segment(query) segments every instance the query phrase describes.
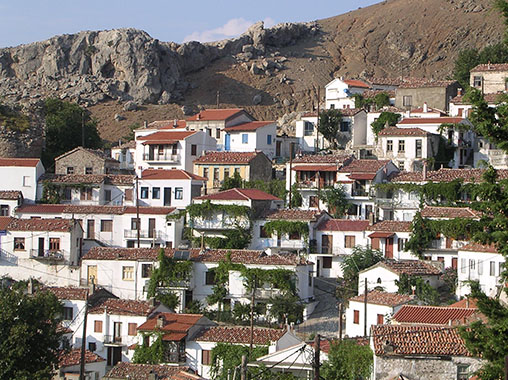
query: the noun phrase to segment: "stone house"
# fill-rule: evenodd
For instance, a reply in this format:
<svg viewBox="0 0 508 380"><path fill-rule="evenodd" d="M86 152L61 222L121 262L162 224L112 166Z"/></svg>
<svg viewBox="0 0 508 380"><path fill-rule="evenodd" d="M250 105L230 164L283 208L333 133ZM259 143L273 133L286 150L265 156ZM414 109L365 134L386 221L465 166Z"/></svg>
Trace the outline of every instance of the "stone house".
<svg viewBox="0 0 508 380"><path fill-rule="evenodd" d="M94 150L81 147L77 147L55 158L55 174L61 174L59 175L70 174L110 174L118 172L120 168L120 164L118 160L112 158L104 152L100 150Z"/></svg>
<svg viewBox="0 0 508 380"><path fill-rule="evenodd" d="M508 85L507 81L508 75L508 64L493 64L490 63L486 64L480 64L470 70L470 86L479 90L485 94L491 94L505 92L508 90Z"/></svg>
<svg viewBox="0 0 508 380"><path fill-rule="evenodd" d="M435 80L418 79L418 80L404 81L396 90L395 103L395 107L399 108L410 109L418 107L423 107L426 102L429 107L445 111L448 111L449 107L449 100L457 95L460 84L456 81L444 80L439 81Z"/></svg>

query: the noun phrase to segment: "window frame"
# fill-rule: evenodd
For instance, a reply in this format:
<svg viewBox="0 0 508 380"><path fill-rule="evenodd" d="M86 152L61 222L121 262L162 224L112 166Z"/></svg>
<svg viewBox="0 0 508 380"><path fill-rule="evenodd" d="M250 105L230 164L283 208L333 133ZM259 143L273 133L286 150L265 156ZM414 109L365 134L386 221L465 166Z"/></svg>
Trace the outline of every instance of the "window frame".
<svg viewBox="0 0 508 380"><path fill-rule="evenodd" d="M183 187L175 187L175 192L174 199L177 200L182 200L183 198Z"/></svg>
<svg viewBox="0 0 508 380"><path fill-rule="evenodd" d="M94 332L97 333L102 333L103 331L103 321L101 320L95 320L94 323Z"/></svg>
<svg viewBox="0 0 508 380"><path fill-rule="evenodd" d="M344 247L347 248L354 248L356 245L356 236L354 235L344 235Z"/></svg>
<svg viewBox="0 0 508 380"><path fill-rule="evenodd" d="M240 136L242 136L242 144L248 144L248 134L246 133L244 133Z"/></svg>
<svg viewBox="0 0 508 380"><path fill-rule="evenodd" d="M215 272L211 267L209 271L208 269L205 273L204 285L207 286L214 286L216 283L215 276Z"/></svg>
<svg viewBox="0 0 508 380"><path fill-rule="evenodd" d="M160 199L160 187L152 187L152 199Z"/></svg>
<svg viewBox="0 0 508 380"><path fill-rule="evenodd" d="M399 140L398 141L398 153L405 153L405 140L403 139Z"/></svg>
<svg viewBox="0 0 508 380"><path fill-rule="evenodd" d="M73 320L74 312L73 307L71 306L63 306L62 311L62 319L66 321L71 321Z"/></svg>
<svg viewBox="0 0 508 380"><path fill-rule="evenodd" d="M73 166L69 166L67 167L66 168L66 174L69 175L73 175L75 171Z"/></svg>
<svg viewBox="0 0 508 380"><path fill-rule="evenodd" d="M15 251L24 251L26 250L25 239L24 237L14 237L13 240L13 246Z"/></svg>
<svg viewBox="0 0 508 380"><path fill-rule="evenodd" d="M125 281L134 281L134 266L127 265L123 265L125 266L122 266L122 280Z"/></svg>
<svg viewBox="0 0 508 380"><path fill-rule="evenodd" d="M149 187L145 186L141 186L143 187L140 187L140 199L148 199L149 197Z"/></svg>
<svg viewBox="0 0 508 380"><path fill-rule="evenodd" d="M387 140L386 145L386 151L389 152L393 152L393 140L389 139L391 140Z"/></svg>
<svg viewBox="0 0 508 380"><path fill-rule="evenodd" d="M322 259L322 268L325 269L331 269L332 267L333 257L329 256L323 256Z"/></svg>
<svg viewBox="0 0 508 380"><path fill-rule="evenodd" d="M100 222L100 231L103 232L113 232L113 220L111 219L101 219Z"/></svg>

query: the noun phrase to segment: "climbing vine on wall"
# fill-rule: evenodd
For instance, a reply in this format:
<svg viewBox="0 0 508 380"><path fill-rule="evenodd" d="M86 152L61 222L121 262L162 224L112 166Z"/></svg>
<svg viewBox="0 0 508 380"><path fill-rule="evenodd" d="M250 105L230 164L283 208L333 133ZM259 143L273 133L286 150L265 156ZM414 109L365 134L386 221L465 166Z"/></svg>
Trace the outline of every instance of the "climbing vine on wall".
<svg viewBox="0 0 508 380"><path fill-rule="evenodd" d="M256 359L264 355L268 354L268 346L255 346L249 356L249 347L244 345L239 345L219 342L211 351L211 375L213 380L227 380L233 375L235 368L241 365L242 356L244 355L248 356L251 361ZM236 370L236 376L233 380L240 378L240 373Z"/></svg>
<svg viewBox="0 0 508 380"><path fill-rule="evenodd" d="M275 220L267 222L263 226L265 231L268 235L272 235L276 233L280 236L286 234L290 235L294 234L298 234L306 239L308 238L309 234L309 228L308 223L299 221Z"/></svg>
<svg viewBox="0 0 508 380"><path fill-rule="evenodd" d="M164 362L164 345L162 339L162 334L159 330L152 333L147 333L143 335L143 344L137 344L133 357L133 362L137 364L159 364ZM153 340L151 345L145 345L144 342L147 337Z"/></svg>

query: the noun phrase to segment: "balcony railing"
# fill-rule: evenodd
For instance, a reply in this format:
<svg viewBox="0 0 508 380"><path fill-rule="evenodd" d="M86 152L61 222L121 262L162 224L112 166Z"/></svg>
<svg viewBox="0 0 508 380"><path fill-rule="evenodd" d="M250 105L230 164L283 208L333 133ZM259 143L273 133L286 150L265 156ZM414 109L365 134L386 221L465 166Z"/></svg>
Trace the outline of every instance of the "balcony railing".
<svg viewBox="0 0 508 380"><path fill-rule="evenodd" d="M167 362L172 363L185 363L186 361L186 356L185 352L181 353L175 352L170 352L165 355L166 357Z"/></svg>
<svg viewBox="0 0 508 380"><path fill-rule="evenodd" d="M56 261L63 261L65 252L62 250L44 250L32 249L30 252L30 257L33 259L41 260Z"/></svg>
<svg viewBox="0 0 508 380"><path fill-rule="evenodd" d="M179 163L180 161L180 155L178 154L155 154L144 153L146 154L143 154L143 159L144 161L153 162L166 162Z"/></svg>
<svg viewBox="0 0 508 380"><path fill-rule="evenodd" d="M352 196L368 196L368 192L364 189L353 189L351 193Z"/></svg>
<svg viewBox="0 0 508 380"><path fill-rule="evenodd" d="M255 290L255 298L258 299L269 299L273 297L278 296L282 294L282 291L279 289L270 289L260 288Z"/></svg>
<svg viewBox="0 0 508 380"><path fill-rule="evenodd" d="M10 263L16 265L18 264L18 257L2 249L0 249L0 260L2 260Z"/></svg>
<svg viewBox="0 0 508 380"><path fill-rule="evenodd" d="M122 340L122 336L110 335L104 335L104 344L112 344L121 345L124 340L126 340L126 336L125 338L124 336Z"/></svg>
<svg viewBox="0 0 508 380"><path fill-rule="evenodd" d="M163 232L159 230L140 230L140 238L143 239L150 239L165 240L166 236L167 235ZM132 239L136 239L137 237L137 230L125 229L124 232L124 238Z"/></svg>

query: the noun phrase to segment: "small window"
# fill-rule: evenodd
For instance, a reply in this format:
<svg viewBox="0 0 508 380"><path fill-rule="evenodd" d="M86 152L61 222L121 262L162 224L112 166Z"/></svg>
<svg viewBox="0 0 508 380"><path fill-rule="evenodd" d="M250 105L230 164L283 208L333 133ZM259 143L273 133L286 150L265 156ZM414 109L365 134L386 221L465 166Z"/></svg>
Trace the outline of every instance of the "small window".
<svg viewBox="0 0 508 380"><path fill-rule="evenodd" d="M192 156L196 156L197 154L197 145L195 144L191 144L191 154Z"/></svg>
<svg viewBox="0 0 508 380"><path fill-rule="evenodd" d="M248 144L248 134L242 134L242 144Z"/></svg>
<svg viewBox="0 0 508 380"><path fill-rule="evenodd" d="M208 180L209 170L208 168L207 168L203 168L203 177L207 178Z"/></svg>
<svg viewBox="0 0 508 380"><path fill-rule="evenodd" d="M14 241L14 250L25 250L25 238L16 238L15 236Z"/></svg>
<svg viewBox="0 0 508 380"><path fill-rule="evenodd" d="M158 187L153 187L152 190L152 199L160 199L160 188Z"/></svg>
<svg viewBox="0 0 508 380"><path fill-rule="evenodd" d="M202 350L202 355L201 362L202 360L202 365L210 365L211 363L211 350Z"/></svg>
<svg viewBox="0 0 508 380"><path fill-rule="evenodd" d="M260 230L259 235L260 238L269 238L269 237L264 227L265 226L260 226Z"/></svg>
<svg viewBox="0 0 508 380"><path fill-rule="evenodd" d="M267 135L267 145L271 145L272 143L272 135Z"/></svg>
<svg viewBox="0 0 508 380"><path fill-rule="evenodd" d="M228 168L224 168L224 174L223 178L225 179L229 177L230 175L230 169Z"/></svg>
<svg viewBox="0 0 508 380"><path fill-rule="evenodd" d="M350 130L350 122L348 121L344 121L343 119L340 124L340 131L343 132L349 132Z"/></svg>
<svg viewBox="0 0 508 380"><path fill-rule="evenodd" d="M101 232L112 232L113 228L112 229L113 223L113 221L111 220L101 220Z"/></svg>
<svg viewBox="0 0 508 380"><path fill-rule="evenodd" d="M140 194L141 199L148 199L149 195L149 188L147 187L141 187L141 196Z"/></svg>
<svg viewBox="0 0 508 380"><path fill-rule="evenodd" d="M92 200L93 198L93 189L90 187L85 187L87 188L82 188L81 191L80 196L81 200Z"/></svg>
<svg viewBox="0 0 508 380"><path fill-rule="evenodd" d="M422 156L422 141L423 140L419 139L417 140L416 141L416 150L415 154L416 158L421 158Z"/></svg>
<svg viewBox="0 0 508 380"><path fill-rule="evenodd" d="M139 219L135 218L131 218L131 230L137 230L138 228L138 223Z"/></svg>
<svg viewBox="0 0 508 380"><path fill-rule="evenodd" d="M354 248L356 244L355 240L355 236L353 235L346 235L345 238L345 248Z"/></svg>
<svg viewBox="0 0 508 380"><path fill-rule="evenodd" d="M176 187L175 190L175 199L179 200L183 199L183 188L181 187Z"/></svg>
<svg viewBox="0 0 508 380"><path fill-rule="evenodd" d="M93 174L93 168L91 167L86 167L85 170L85 174Z"/></svg>
<svg viewBox="0 0 508 380"><path fill-rule="evenodd" d="M213 180L216 181L220 180L219 179L219 168L214 168Z"/></svg>
<svg viewBox="0 0 508 380"><path fill-rule="evenodd" d="M353 323L355 324L359 324L360 314L359 310L354 310L353 313Z"/></svg>
<svg viewBox="0 0 508 380"><path fill-rule="evenodd" d="M94 321L94 332L97 333L102 333L103 326L103 322L99 320L95 320L97 321Z"/></svg>
<svg viewBox="0 0 508 380"><path fill-rule="evenodd" d="M66 201L70 201L72 198L72 189L68 187L66 187L63 189L62 196L62 200Z"/></svg>
<svg viewBox="0 0 508 380"><path fill-rule="evenodd" d="M234 167L234 172L236 175L236 173L240 174L240 168L236 167L235 169Z"/></svg>
<svg viewBox="0 0 508 380"><path fill-rule="evenodd" d="M330 104L330 109L335 109L335 104L331 103L333 104Z"/></svg>
<svg viewBox="0 0 508 380"><path fill-rule="evenodd" d="M482 86L483 81L483 77L481 76L474 76L473 79L473 87L477 88L481 88Z"/></svg>
<svg viewBox="0 0 508 380"><path fill-rule="evenodd" d="M495 263L494 261L490 261L490 276L495 276Z"/></svg>
<svg viewBox="0 0 508 380"><path fill-rule="evenodd" d="M105 190L105 194L104 192L105 198L105 202L110 202L112 198L112 194L111 190Z"/></svg>
<svg viewBox="0 0 508 380"><path fill-rule="evenodd" d="M318 208L318 204L319 204L317 196L309 196L309 207L312 208Z"/></svg>
<svg viewBox="0 0 508 380"><path fill-rule="evenodd" d="M151 265L153 264L142 264L141 269L141 274L142 278L149 278L151 275L153 266Z"/></svg>
<svg viewBox="0 0 508 380"><path fill-rule="evenodd" d="M131 336L135 336L137 333L137 324L135 323L128 323L128 335Z"/></svg>
<svg viewBox="0 0 508 380"><path fill-rule="evenodd" d="M387 152L389 152L393 151L393 140L387 140L387 144L386 148Z"/></svg>
<svg viewBox="0 0 508 380"><path fill-rule="evenodd" d="M122 269L122 279L126 281L133 281L134 279L133 275L134 273L134 267L132 266L123 266Z"/></svg>
<svg viewBox="0 0 508 380"><path fill-rule="evenodd" d="M466 260L465 258L461 258L461 273L465 274L466 272Z"/></svg>
<svg viewBox="0 0 508 380"><path fill-rule="evenodd" d="M323 257L322 260L322 265L323 269L331 269L332 267L332 257Z"/></svg>
<svg viewBox="0 0 508 380"><path fill-rule="evenodd" d="M7 205L0 205L0 216L9 216L9 206Z"/></svg>
<svg viewBox="0 0 508 380"><path fill-rule="evenodd" d="M68 175L74 174L74 167L67 167L66 171Z"/></svg>
<svg viewBox="0 0 508 380"><path fill-rule="evenodd" d="M403 96L403 105L404 107L408 107L412 106L412 96L410 95L405 95L407 96Z"/></svg>
<svg viewBox="0 0 508 380"><path fill-rule="evenodd" d="M480 260L478 260L478 275L483 275L483 262Z"/></svg>
<svg viewBox="0 0 508 380"><path fill-rule="evenodd" d="M461 364L457 365L457 380L467 380L470 378L469 367L468 365L464 365Z"/></svg>
<svg viewBox="0 0 508 380"><path fill-rule="evenodd" d="M215 274L213 270L210 270L205 273L205 285L215 285L216 281L215 280Z"/></svg>
<svg viewBox="0 0 508 380"><path fill-rule="evenodd" d="M383 325L384 323L384 315L382 314L377 314L377 324L379 325Z"/></svg>
<svg viewBox="0 0 508 380"><path fill-rule="evenodd" d="M26 187L30 187L30 176L23 176L23 186Z"/></svg>
<svg viewBox="0 0 508 380"><path fill-rule="evenodd" d="M304 136L312 136L314 132L314 126L311 122L307 122L306 120L304 127Z"/></svg>
<svg viewBox="0 0 508 380"><path fill-rule="evenodd" d="M49 241L49 250L52 251L56 251L60 250L60 238L50 238Z"/></svg>
<svg viewBox="0 0 508 380"><path fill-rule="evenodd" d="M405 152L405 140L399 140L398 145L398 152Z"/></svg>
<svg viewBox="0 0 508 380"><path fill-rule="evenodd" d="M476 269L476 261L474 259L470 259L469 262L469 267L471 271L475 271Z"/></svg>
<svg viewBox="0 0 508 380"><path fill-rule="evenodd" d="M73 308L71 307L63 307L63 320L73 320Z"/></svg>
<svg viewBox="0 0 508 380"><path fill-rule="evenodd" d="M90 342L89 341L88 346L89 351L94 352L96 351L97 347L96 342Z"/></svg>
<svg viewBox="0 0 508 380"><path fill-rule="evenodd" d="M405 246L407 242L407 239L405 238L398 238L398 252L400 252L404 251Z"/></svg>
<svg viewBox="0 0 508 380"><path fill-rule="evenodd" d="M289 234L289 240L300 240L301 238L301 234L298 232L293 232Z"/></svg>
<svg viewBox="0 0 508 380"><path fill-rule="evenodd" d="M216 131L216 139L220 139L221 132L220 129L217 128Z"/></svg>
<svg viewBox="0 0 508 380"><path fill-rule="evenodd" d="M398 161L398 164L397 165L399 170L402 171L405 169L405 162L403 161Z"/></svg>

